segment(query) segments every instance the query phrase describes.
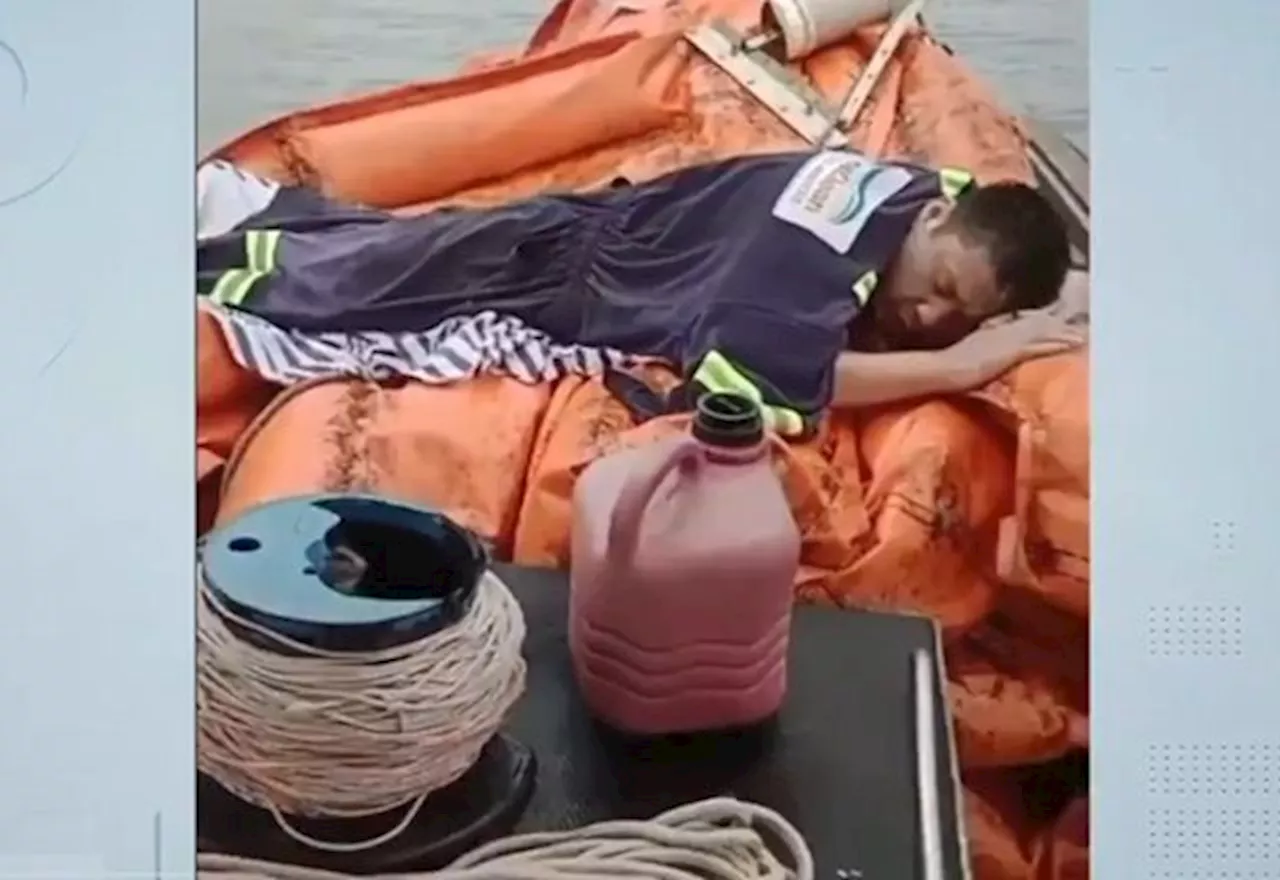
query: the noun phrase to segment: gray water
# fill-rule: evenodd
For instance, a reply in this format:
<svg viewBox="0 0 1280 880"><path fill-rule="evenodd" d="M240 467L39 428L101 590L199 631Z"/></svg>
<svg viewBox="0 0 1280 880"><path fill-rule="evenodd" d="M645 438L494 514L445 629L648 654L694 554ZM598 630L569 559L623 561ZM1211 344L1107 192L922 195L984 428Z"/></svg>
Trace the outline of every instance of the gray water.
<svg viewBox="0 0 1280 880"><path fill-rule="evenodd" d="M350 92L446 75L472 53L522 43L550 4L550 0L366 0L203 0L199 3L198 72L198 141L205 150L251 125L281 113ZM983 76L1009 106L1053 124L1080 146L1088 148L1087 0L934 0L926 13L937 32Z"/></svg>

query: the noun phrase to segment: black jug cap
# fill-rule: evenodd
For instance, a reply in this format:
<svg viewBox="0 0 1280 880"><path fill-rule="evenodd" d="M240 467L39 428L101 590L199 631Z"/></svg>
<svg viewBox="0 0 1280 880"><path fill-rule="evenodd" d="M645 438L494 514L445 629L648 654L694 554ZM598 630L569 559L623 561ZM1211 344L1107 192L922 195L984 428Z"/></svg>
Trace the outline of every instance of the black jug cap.
<svg viewBox="0 0 1280 880"><path fill-rule="evenodd" d="M764 438L764 421L762 409L756 401L746 395L727 392L711 392L701 396L697 401L692 430L694 437L709 445L727 448L743 448L758 445Z"/></svg>
<svg viewBox="0 0 1280 880"><path fill-rule="evenodd" d="M207 587L237 615L267 630L311 647L339 651L373 651L409 642L456 624L470 607L488 564L488 554L475 536L440 512L372 495L326 493L270 502L251 509L207 536L200 552ZM262 647L282 650L274 641ZM258 643L247 631L239 633Z"/></svg>

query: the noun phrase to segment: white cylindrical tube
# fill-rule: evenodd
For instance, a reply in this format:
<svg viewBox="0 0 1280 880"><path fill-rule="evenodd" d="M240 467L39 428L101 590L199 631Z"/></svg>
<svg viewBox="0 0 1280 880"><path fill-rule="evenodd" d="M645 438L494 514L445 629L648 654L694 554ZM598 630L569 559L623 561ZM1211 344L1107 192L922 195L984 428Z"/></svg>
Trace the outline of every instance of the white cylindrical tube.
<svg viewBox="0 0 1280 880"><path fill-rule="evenodd" d="M787 60L796 60L846 37L860 26L894 17L906 4L906 0L767 0L765 8L766 22L775 25L782 34Z"/></svg>

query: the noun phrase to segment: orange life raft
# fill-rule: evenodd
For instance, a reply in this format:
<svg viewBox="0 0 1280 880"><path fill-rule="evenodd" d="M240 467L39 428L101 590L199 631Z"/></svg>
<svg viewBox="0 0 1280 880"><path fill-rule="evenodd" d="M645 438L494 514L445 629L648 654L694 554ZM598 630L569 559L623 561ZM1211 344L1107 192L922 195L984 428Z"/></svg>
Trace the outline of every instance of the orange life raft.
<svg viewBox="0 0 1280 880"><path fill-rule="evenodd" d="M1087 876L1087 800L1081 785L1088 726L1088 377L1085 353L1030 363L971 396L830 418L817 438L784 454L785 483L804 536L803 571L795 587L799 601L926 612L943 624L966 791L971 849L979 880L1068 880ZM253 130L216 153L278 181L315 185L336 196L411 214L442 203L492 204L544 190L594 188L620 175L640 181L689 164L738 154L802 148L805 142L681 38L687 27L716 18L746 30L759 19L759 1L561 0L520 52L478 60L453 79L403 87L290 115ZM493 376L452 386L378 387L342 376L282 391L243 370L230 355L216 320L199 311L198 429L201 529L269 498L321 489L380 488L442 507L493 541L500 553L521 564L566 564L570 492L576 475L592 458L621 445L646 442L679 426L677 417L636 426L598 381L574 377L541 387ZM969 168L979 179L1032 178L1022 129L945 49L919 30L906 37L850 136L864 153ZM869 27L790 66L820 94L835 100L873 52L882 28Z"/></svg>

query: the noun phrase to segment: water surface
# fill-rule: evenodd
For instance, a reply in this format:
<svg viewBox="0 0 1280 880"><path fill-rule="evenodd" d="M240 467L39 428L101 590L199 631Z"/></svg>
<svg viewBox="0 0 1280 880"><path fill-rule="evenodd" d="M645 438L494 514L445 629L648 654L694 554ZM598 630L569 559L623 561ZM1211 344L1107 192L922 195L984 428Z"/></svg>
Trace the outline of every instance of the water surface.
<svg viewBox="0 0 1280 880"><path fill-rule="evenodd" d="M549 0L349 0L201 0L199 7L198 68L198 140L203 150L268 117L346 93L448 74L475 52L522 43L550 5ZM1013 106L1054 124L1081 146L1088 144L1087 0L936 0L926 13L936 30Z"/></svg>

